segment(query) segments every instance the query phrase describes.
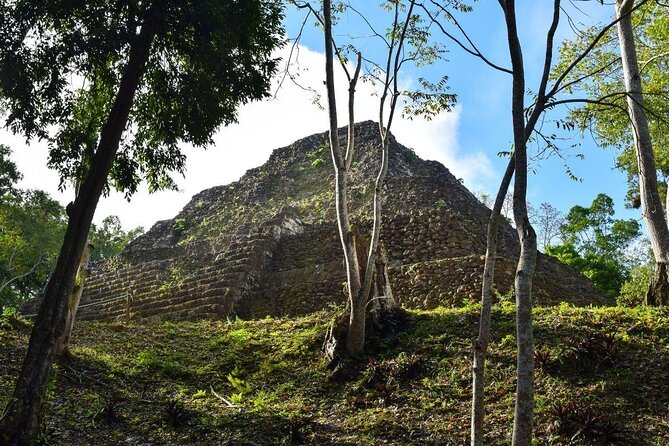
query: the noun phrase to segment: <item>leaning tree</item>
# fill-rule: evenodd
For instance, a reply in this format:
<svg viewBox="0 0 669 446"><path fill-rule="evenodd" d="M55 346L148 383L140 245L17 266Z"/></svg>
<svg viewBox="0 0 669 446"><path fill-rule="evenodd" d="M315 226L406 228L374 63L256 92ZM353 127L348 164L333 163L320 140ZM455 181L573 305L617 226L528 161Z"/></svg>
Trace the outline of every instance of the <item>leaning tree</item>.
<svg viewBox="0 0 669 446"><path fill-rule="evenodd" d="M57 341L64 329L68 303L97 203L105 189L112 186L131 194L144 178L152 190L171 184L170 172L183 172L185 159L179 144L207 146L219 125L234 122L238 105L267 96L270 79L278 64L271 54L281 43L281 3L268 0L202 0L104 1L73 2L62 0L39 1L1 0L0 5L0 70L1 106L7 117L7 127L29 138L53 139L52 129L66 129L78 110L79 98L91 88L100 88L100 93L85 111L101 119L90 121L97 141L75 200L67 206L68 225L56 267L47 285L42 303L33 328L26 357L13 394L2 416L0 427L0 443L12 445L32 445L38 427L39 414L55 354ZM59 146L52 151L50 162L64 175L79 168L81 145Z"/></svg>

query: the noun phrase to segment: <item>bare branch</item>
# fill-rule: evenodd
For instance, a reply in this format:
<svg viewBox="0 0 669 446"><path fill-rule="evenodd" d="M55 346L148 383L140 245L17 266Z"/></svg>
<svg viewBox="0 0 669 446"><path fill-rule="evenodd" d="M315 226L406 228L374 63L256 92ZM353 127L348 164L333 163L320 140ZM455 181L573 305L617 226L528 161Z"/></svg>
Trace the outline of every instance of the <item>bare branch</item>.
<svg viewBox="0 0 669 446"><path fill-rule="evenodd" d="M560 85L573 69L595 48L598 43L606 34L614 26L623 18L630 14L641 7L649 1L647 0L642 0L637 4L627 13L606 25L597 35L583 53L578 56L557 79L549 93L545 96L548 99L552 98L559 91Z"/></svg>
<svg viewBox="0 0 669 446"><path fill-rule="evenodd" d="M397 76L401 67L400 56L403 52L404 44L409 23L412 17L415 1L411 0L410 6L405 20L399 41L399 45L395 55L395 59L393 73L393 95L391 99L390 113L387 124L385 125L384 142L390 130L396 108L396 104L399 96L399 92ZM383 126L383 122L379 124Z"/></svg>
<svg viewBox="0 0 669 446"><path fill-rule="evenodd" d="M347 7L353 11L365 22L371 31L373 35L383 40L387 47L390 47L390 44L386 38L382 35L376 31L376 30L372 25L364 14L363 14L349 3L348 2Z"/></svg>
<svg viewBox="0 0 669 446"><path fill-rule="evenodd" d="M552 22L547 34L544 66L539 89L535 106L525 126L525 134L529 137L533 131L537 121L545 109L545 105L548 98L546 95L546 90L552 62L552 58L554 38L559 22L560 16L560 0L554 0L554 9Z"/></svg>
<svg viewBox="0 0 669 446"><path fill-rule="evenodd" d="M212 394L213 395L225 403L227 407L232 408L236 408L240 406L235 405L222 396L217 393L213 388L214 387L210 385L210 390Z"/></svg>
<svg viewBox="0 0 669 446"><path fill-rule="evenodd" d="M446 30L444 26L441 23L424 4L420 4L421 7L435 24L438 26L442 33L468 53L478 58L491 67L497 70L508 74L512 74L511 70L500 66L492 62L480 52L454 17L442 6L437 3L433 0L429 0L434 4L444 11L451 18L473 48L468 47L455 36Z"/></svg>
<svg viewBox="0 0 669 446"><path fill-rule="evenodd" d="M354 126L355 122L354 113L355 88L359 77L361 66L362 57L358 52L355 71L353 76L349 83L349 93L348 110L349 114L348 137L348 143L345 158L345 167L347 172L349 172L351 167L353 157L355 142L355 130Z"/></svg>
<svg viewBox="0 0 669 446"><path fill-rule="evenodd" d="M545 95L552 62L552 58L554 38L560 19L560 0L554 0L554 11L551 25L547 34L545 58L543 71L538 94L539 102L543 102L545 99Z"/></svg>
<svg viewBox="0 0 669 446"><path fill-rule="evenodd" d="M282 86L287 76L292 79L292 75L289 74L289 70L291 62L293 59L293 54L295 53L307 22L311 14L311 10L309 10L305 16L297 36L294 40L291 46L290 52L286 62L286 68L281 79L278 84L274 94L275 99L278 93Z"/></svg>

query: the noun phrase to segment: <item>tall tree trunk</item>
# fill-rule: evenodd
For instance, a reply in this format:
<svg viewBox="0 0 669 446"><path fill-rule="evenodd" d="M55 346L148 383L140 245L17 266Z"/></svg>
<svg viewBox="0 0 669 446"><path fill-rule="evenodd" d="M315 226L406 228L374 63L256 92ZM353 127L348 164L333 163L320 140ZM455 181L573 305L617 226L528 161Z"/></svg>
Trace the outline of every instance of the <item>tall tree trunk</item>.
<svg viewBox="0 0 669 446"><path fill-rule="evenodd" d="M382 139L382 158L381 167L377 176L375 183L373 202L373 223L371 237L367 254L367 261L364 273L364 280L355 299L355 302L360 319L365 320L367 304L372 295L372 287L374 280L376 270L379 240L382 221L382 199L383 185L388 168L388 146L387 129L383 129L381 134L384 135ZM349 351L354 351L361 352L364 347L365 333L365 327L364 322L354 331L352 326L349 327Z"/></svg>
<svg viewBox="0 0 669 446"><path fill-rule="evenodd" d="M347 184L348 174L354 150L354 101L355 87L359 70L356 70L356 75L350 80L349 91L349 113L348 146L346 157L342 156L339 140L334 79L331 4L331 0L324 0L323 5L326 69L326 83L328 102L330 147L335 171L335 199L338 229L343 249L347 275L349 322L348 335L346 339L347 351L351 354L357 354L363 351L364 345L365 321L365 302L360 303L361 281L358 264L355 238L351 230L348 212ZM358 68L360 63L360 58L358 58Z"/></svg>
<svg viewBox="0 0 669 446"><path fill-rule="evenodd" d="M615 8L618 32L629 115L633 130L633 137L637 157L642 213L647 226L648 234L656 263L655 267L656 271L646 297L646 304L651 305L669 305L669 278L666 273L669 260L669 232L658 188L657 174L651 138L644 106L643 90L638 65L631 15L634 4L634 0L616 0Z"/></svg>
<svg viewBox="0 0 669 446"><path fill-rule="evenodd" d="M514 220L520 241L520 254L515 277L517 341L518 354L517 361L517 381L512 446L531 446L534 409L534 351L533 342L531 285L536 262L536 235L529 221L526 202L527 180L527 161L526 134L524 108L525 80L522 51L518 36L515 12L515 2L511 0L499 0L504 11L507 28L509 48L513 75L512 104L512 114L516 179L514 183L513 208Z"/></svg>
<svg viewBox="0 0 669 446"><path fill-rule="evenodd" d="M491 333L490 326L491 322L492 290L494 282L494 272L497 249L498 230L501 212L515 168L515 158L511 157L501 183L489 218L487 230L487 243L483 275L482 294L482 303L479 327L479 334L474 346L472 403L471 426L471 446L484 446L484 419L485 415L484 400L484 387L485 361Z"/></svg>
<svg viewBox="0 0 669 446"><path fill-rule="evenodd" d="M408 8L406 17L399 36L395 36L395 28L398 24L399 5L395 5L395 18L393 24L393 36L390 41L386 67L386 74L383 91L379 105L379 134L381 138L382 159L380 168L375 183L373 203L373 225L364 278L361 291L360 301L364 301L366 307L368 300L372 295L371 290L376 272L379 252L379 242L382 223L382 206L384 181L387 174L389 162L389 138L397 103L400 93L397 80L402 63L401 58L408 28L412 17L415 1L411 0ZM387 296L388 298L383 304L389 311L397 308L396 302L392 296ZM388 120L384 122L385 103L390 93L390 98Z"/></svg>
<svg viewBox="0 0 669 446"><path fill-rule="evenodd" d="M59 339L56 355L61 356L69 355L69 340L74 327L74 323L76 319L76 315L85 284L85 281L89 274L88 265L89 260L93 246L87 242L82 254L72 294L69 301L64 331Z"/></svg>
<svg viewBox="0 0 669 446"><path fill-rule="evenodd" d="M366 261L355 264L357 253L355 238L351 232L347 211L346 192L346 181L351 162L354 144L353 132L354 118L353 110L355 86L359 74L361 57L358 53L358 63L355 75L349 78L349 146L345 160L341 154L337 134L337 122L333 66L333 51L331 9L331 0L323 0L326 65L326 81L330 127L330 142L336 177L336 202L338 226L345 255L348 282L349 304L349 320L346 338L346 346L348 354L355 355L363 352L365 343L367 308L372 293L379 252L379 243L381 224L381 209L383 184L388 168L389 133L399 95L397 78L402 61L402 48L411 19L415 1L411 0L404 25L400 36L393 35L389 47L384 88L379 107L379 125L382 153L381 166L375 182L374 197L373 225L370 243ZM391 94L389 119L384 128L383 116L385 100ZM390 294L381 307L396 308L396 303ZM332 348L332 343L326 339L326 355ZM399 6L395 5L395 27L397 24ZM359 263L365 263L364 272L360 274ZM395 55L392 75L389 71ZM335 330L329 332L335 334Z"/></svg>
<svg viewBox="0 0 669 446"><path fill-rule="evenodd" d="M33 327L27 353L12 396L2 416L0 427L0 439L3 445L20 446L32 445L37 432L40 412L57 347L58 340L64 331L68 305L77 272L95 210L114 160L122 134L127 124L134 97L146 64L155 32L155 11L152 7L138 36L131 46L129 59L120 83L114 103L100 136L100 140L88 174L75 201L66 207L69 218L64 241L53 273L47 285L44 298Z"/></svg>

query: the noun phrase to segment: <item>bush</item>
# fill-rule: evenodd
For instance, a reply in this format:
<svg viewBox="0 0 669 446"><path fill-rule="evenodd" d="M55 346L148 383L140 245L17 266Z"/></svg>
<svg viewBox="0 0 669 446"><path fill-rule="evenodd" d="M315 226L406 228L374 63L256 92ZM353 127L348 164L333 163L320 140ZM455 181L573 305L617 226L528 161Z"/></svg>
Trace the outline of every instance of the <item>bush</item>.
<svg viewBox="0 0 669 446"><path fill-rule="evenodd" d="M632 267L629 278L625 281L621 287L619 295L616 300L618 305L631 307L641 305L643 304L645 295L648 289L653 272L652 264L648 263L648 264Z"/></svg>

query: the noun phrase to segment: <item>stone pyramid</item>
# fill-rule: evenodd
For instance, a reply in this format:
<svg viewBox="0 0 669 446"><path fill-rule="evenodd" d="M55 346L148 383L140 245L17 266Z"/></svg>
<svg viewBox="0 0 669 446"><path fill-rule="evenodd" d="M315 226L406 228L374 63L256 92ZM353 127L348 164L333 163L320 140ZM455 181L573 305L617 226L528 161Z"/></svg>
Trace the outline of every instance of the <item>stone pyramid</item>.
<svg viewBox="0 0 669 446"><path fill-rule="evenodd" d="M195 196L174 219L159 222L127 246L119 258L97 267L86 285L79 312L79 318L111 320L133 318L192 319L206 317L222 318L236 316L243 318L303 314L345 301L342 285L345 280L341 247L334 221L333 174L326 133L318 133L276 150L263 166L249 170L239 181L203 191ZM386 180L382 241L388 251L389 271L394 294L402 305L415 308L452 307L479 300L487 219L491 212L440 163L424 160L391 137L388 175ZM369 121L356 124L356 154L350 184L350 196L353 221L362 234L368 231L374 180L380 159L380 142L377 123ZM583 275L556 260L539 253L533 289L535 304L548 305L563 301L579 304L606 303L606 298ZM505 221L500 230L499 255L495 277L498 294L510 296L519 248L516 233ZM35 311L29 304L23 312ZM339 137L346 137L344 127Z"/></svg>

